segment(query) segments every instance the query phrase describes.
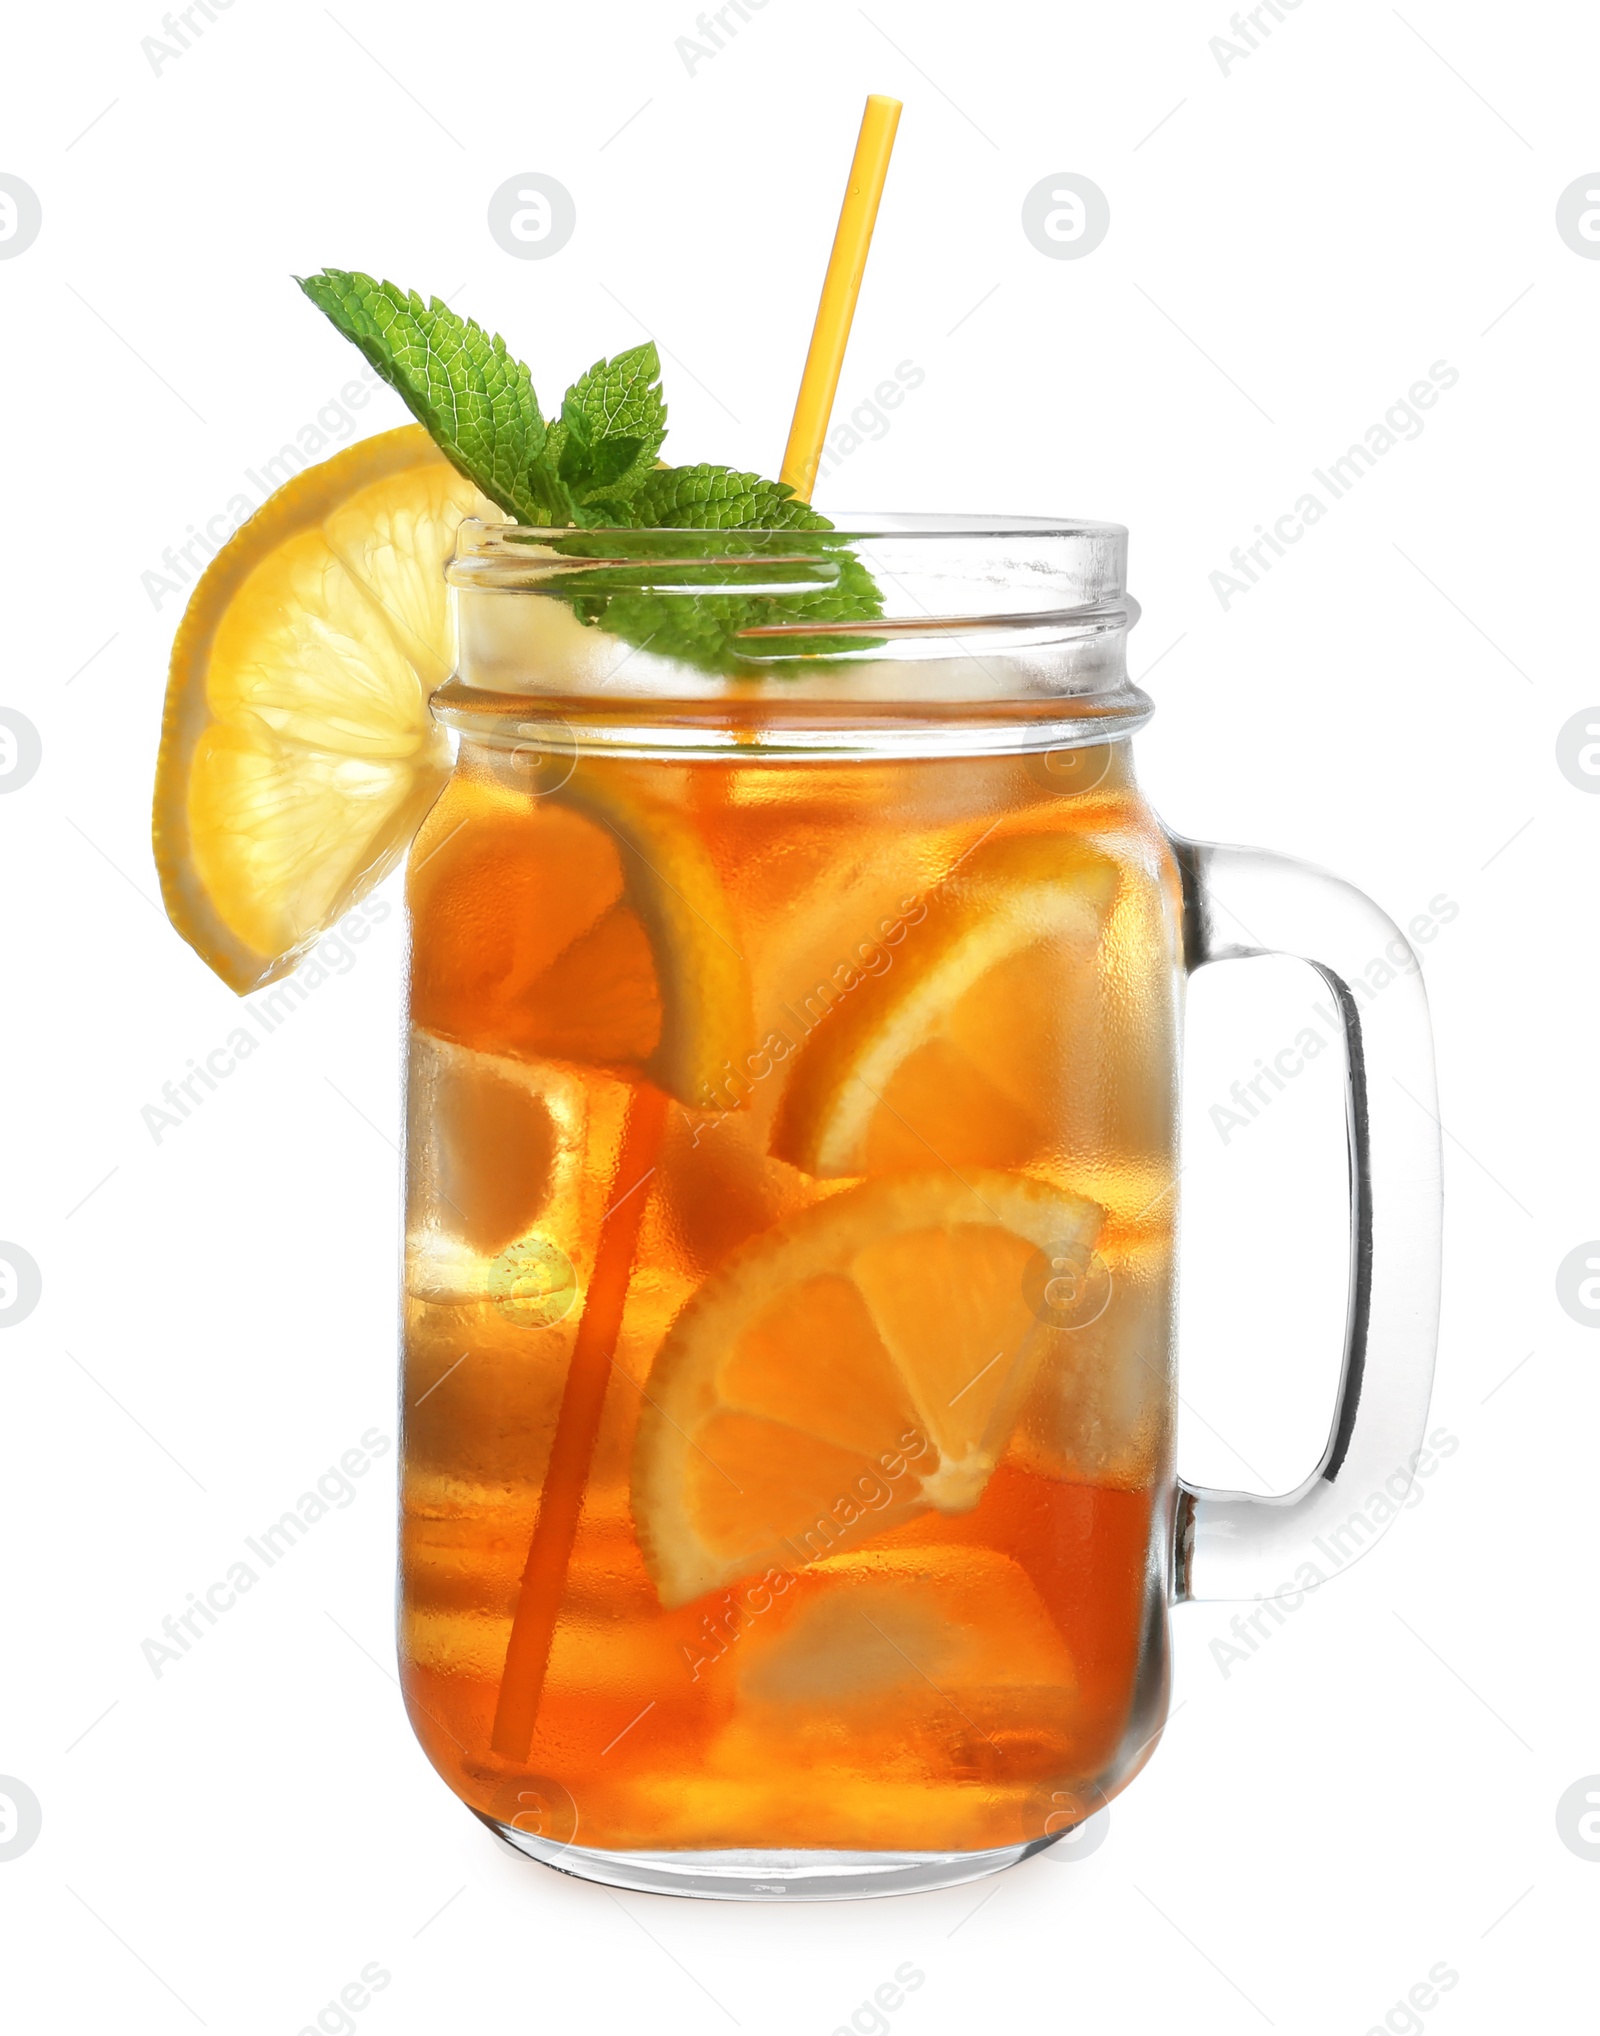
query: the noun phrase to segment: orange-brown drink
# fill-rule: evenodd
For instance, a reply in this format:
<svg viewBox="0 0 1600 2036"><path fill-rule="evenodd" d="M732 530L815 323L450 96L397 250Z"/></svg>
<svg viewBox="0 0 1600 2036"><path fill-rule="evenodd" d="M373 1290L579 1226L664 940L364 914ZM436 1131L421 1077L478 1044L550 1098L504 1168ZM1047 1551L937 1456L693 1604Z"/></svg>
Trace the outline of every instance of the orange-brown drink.
<svg viewBox="0 0 1600 2036"><path fill-rule="evenodd" d="M1171 1520L1169 1335L1179 894L1171 848L1135 788L1125 740L1144 705L1123 678L1117 586L1120 532L1018 527L956 534L904 520L895 534L726 538L716 545L609 534L605 543L463 527L459 672L436 705L463 738L454 776L411 851L412 971L402 1653L411 1716L430 1757L469 1804L526 1848L638 1886L958 1878L1074 1825L1131 1775L1160 1719ZM895 608L964 597L961 574L990 578L993 613L931 630ZM551 1509L571 1515L554 1553L533 1554ZM797 570L852 598L783 591Z"/></svg>

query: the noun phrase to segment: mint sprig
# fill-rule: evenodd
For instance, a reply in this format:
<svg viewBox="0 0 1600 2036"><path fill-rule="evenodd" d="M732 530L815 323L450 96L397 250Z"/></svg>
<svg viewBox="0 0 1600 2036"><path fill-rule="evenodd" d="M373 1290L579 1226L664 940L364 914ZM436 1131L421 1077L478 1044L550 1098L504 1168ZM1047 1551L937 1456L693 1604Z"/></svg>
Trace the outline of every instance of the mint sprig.
<svg viewBox="0 0 1600 2036"><path fill-rule="evenodd" d="M788 485L708 463L676 469L657 463L668 425L657 351L652 341L596 363L567 390L557 419L545 422L527 367L510 355L503 340L433 300L363 274L331 269L298 281L304 292L392 385L453 464L516 522L543 527L831 528L826 519L796 499Z"/></svg>
<svg viewBox="0 0 1600 2036"><path fill-rule="evenodd" d="M357 272L326 269L298 285L398 393L448 459L515 522L544 529L832 532L833 525L783 483L715 464L668 467L657 458L668 428L657 350L651 341L596 363L566 391L558 417L545 421L527 367L510 355L503 341L444 305ZM623 568L609 585L587 576L582 591L560 591L580 619L640 647L718 672L735 668L755 650L740 637L763 624L817 625L818 635L787 638L789 656L820 657L838 649L827 633L829 623L878 619L884 608L875 582L843 541L813 536L803 548L816 556L818 570L797 573L811 587L788 594L744 595L715 562L716 546L672 563L682 592L663 592L659 567ZM556 549L583 555L592 545L587 535L556 541Z"/></svg>

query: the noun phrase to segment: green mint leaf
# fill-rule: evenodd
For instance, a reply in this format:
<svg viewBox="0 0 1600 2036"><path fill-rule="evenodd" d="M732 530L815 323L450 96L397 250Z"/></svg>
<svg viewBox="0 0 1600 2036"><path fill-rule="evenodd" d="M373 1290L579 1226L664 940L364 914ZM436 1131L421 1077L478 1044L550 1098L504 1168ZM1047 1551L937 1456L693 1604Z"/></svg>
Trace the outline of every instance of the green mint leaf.
<svg viewBox="0 0 1600 2036"><path fill-rule="evenodd" d="M585 433L592 443L608 437L635 435L646 441L646 457L653 462L667 432L667 412L660 388L660 363L654 342L646 342L616 356L596 362L568 391L561 407L564 421L575 415L582 419Z"/></svg>
<svg viewBox="0 0 1600 2036"><path fill-rule="evenodd" d="M641 527L703 529L831 529L826 518L796 497L789 485L711 463L683 467L654 469L629 498L632 520Z"/></svg>
<svg viewBox="0 0 1600 2036"><path fill-rule="evenodd" d="M648 342L609 359L598 360L566 393L558 420L551 425L546 458L580 497L603 491L608 500L624 499L652 470L667 430L667 413L660 389L660 367L655 344ZM623 445L633 448L625 461L615 449Z"/></svg>
<svg viewBox="0 0 1600 2036"><path fill-rule="evenodd" d="M822 515L794 499L788 488L724 469L660 470L621 507L642 523L641 508L670 508L678 527L637 529L625 540L597 528L557 539L553 547L559 554L607 560L562 594L579 620L635 646L723 677L791 677L828 659L872 648L874 638L837 635L834 625L875 621L883 615L883 599L870 573ZM710 486L718 496L708 509L726 516L758 506L775 520L759 524L711 523L703 497ZM778 625L798 633L777 638L749 633ZM791 520L787 529L775 518L785 512ZM759 580L763 592L742 591ZM788 582L794 592L772 591ZM695 478L673 487L685 473Z"/></svg>
<svg viewBox="0 0 1600 2036"><path fill-rule="evenodd" d="M331 269L297 280L304 292L400 395L452 464L517 522L541 521L562 505L559 483L545 473L546 426L526 367L509 354L501 338L458 316L436 297L426 304L418 295L360 273Z"/></svg>
<svg viewBox="0 0 1600 2036"><path fill-rule="evenodd" d="M601 491L613 496L637 463L643 440L637 437L607 438L592 446L574 433L568 436L560 454L558 470L560 479L580 500L588 502Z"/></svg>
<svg viewBox="0 0 1600 2036"><path fill-rule="evenodd" d="M632 527L629 504L620 498L586 498L584 505L584 521L589 527L597 529L616 529Z"/></svg>
<svg viewBox="0 0 1600 2036"><path fill-rule="evenodd" d="M530 525L562 528L587 521L587 513L581 514L574 496L559 476L548 457L548 440L545 455L531 463L524 479L526 506L514 514L514 520Z"/></svg>

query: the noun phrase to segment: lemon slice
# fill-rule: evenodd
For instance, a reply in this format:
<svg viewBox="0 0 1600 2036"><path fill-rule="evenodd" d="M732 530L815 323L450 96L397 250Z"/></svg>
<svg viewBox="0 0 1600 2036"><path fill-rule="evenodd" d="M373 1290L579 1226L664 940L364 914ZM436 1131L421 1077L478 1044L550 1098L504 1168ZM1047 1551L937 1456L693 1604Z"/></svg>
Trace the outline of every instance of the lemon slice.
<svg viewBox="0 0 1600 2036"><path fill-rule="evenodd" d="M929 1507L955 1514L976 1505L1007 1441L1052 1331L1039 1312L1044 1267L1066 1250L1087 1256L1100 1230L1098 1206L1032 1179L976 1172L965 1183L948 1174L906 1175L864 1183L757 1237L734 1254L685 1307L662 1343L645 1390L634 1457L632 1503L639 1543L664 1605L675 1605L770 1565L792 1568L855 1548L863 1538Z"/></svg>
<svg viewBox="0 0 1600 2036"><path fill-rule="evenodd" d="M454 648L443 568L465 515L495 514L417 426L407 426L356 444L281 487L213 560L192 595L173 649L155 794L154 847L167 909L177 929L223 979L242 994L287 972L320 934L393 866L446 779L449 751L428 713L428 696L450 673Z"/></svg>
<svg viewBox="0 0 1600 2036"><path fill-rule="evenodd" d="M933 1164L1027 1164L1048 1145L1052 1109L1044 1071L1066 1062L1055 1043L1064 1029L1061 965L1091 956L1117 892L1118 870L1110 859L1075 837L1007 836L981 846L959 863L931 898L925 920L909 930L890 970L834 1007L797 1055L774 1132L773 1152L818 1178L853 1177Z"/></svg>
<svg viewBox="0 0 1600 2036"><path fill-rule="evenodd" d="M465 765L418 835L408 887L413 924L412 1018L428 1032L506 1056L612 1068L624 1076L645 1074L687 1107L712 1107L725 1087L728 1063L750 1052L754 1028L748 973L719 873L688 812L652 793L650 764L581 760L555 793L532 798L515 781L515 758L506 764Z"/></svg>

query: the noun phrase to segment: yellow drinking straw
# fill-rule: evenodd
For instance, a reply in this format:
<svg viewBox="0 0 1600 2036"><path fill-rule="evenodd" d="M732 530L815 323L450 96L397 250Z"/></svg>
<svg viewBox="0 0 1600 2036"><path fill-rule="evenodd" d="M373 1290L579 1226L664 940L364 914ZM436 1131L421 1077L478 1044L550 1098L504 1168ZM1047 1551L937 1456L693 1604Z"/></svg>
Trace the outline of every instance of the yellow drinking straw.
<svg viewBox="0 0 1600 2036"><path fill-rule="evenodd" d="M899 120L902 102L876 93L867 98L779 477L804 501L810 500L829 422Z"/></svg>
<svg viewBox="0 0 1600 2036"><path fill-rule="evenodd" d="M665 1094L648 1082L639 1082L628 1099L618 1159L577 1331L508 1643L491 1735L492 1752L509 1762L524 1763L529 1755L609 1384L646 1197L638 1193L655 1170L667 1105ZM868 97L799 393L781 477L808 501L830 416L901 106L899 101L876 95Z"/></svg>

